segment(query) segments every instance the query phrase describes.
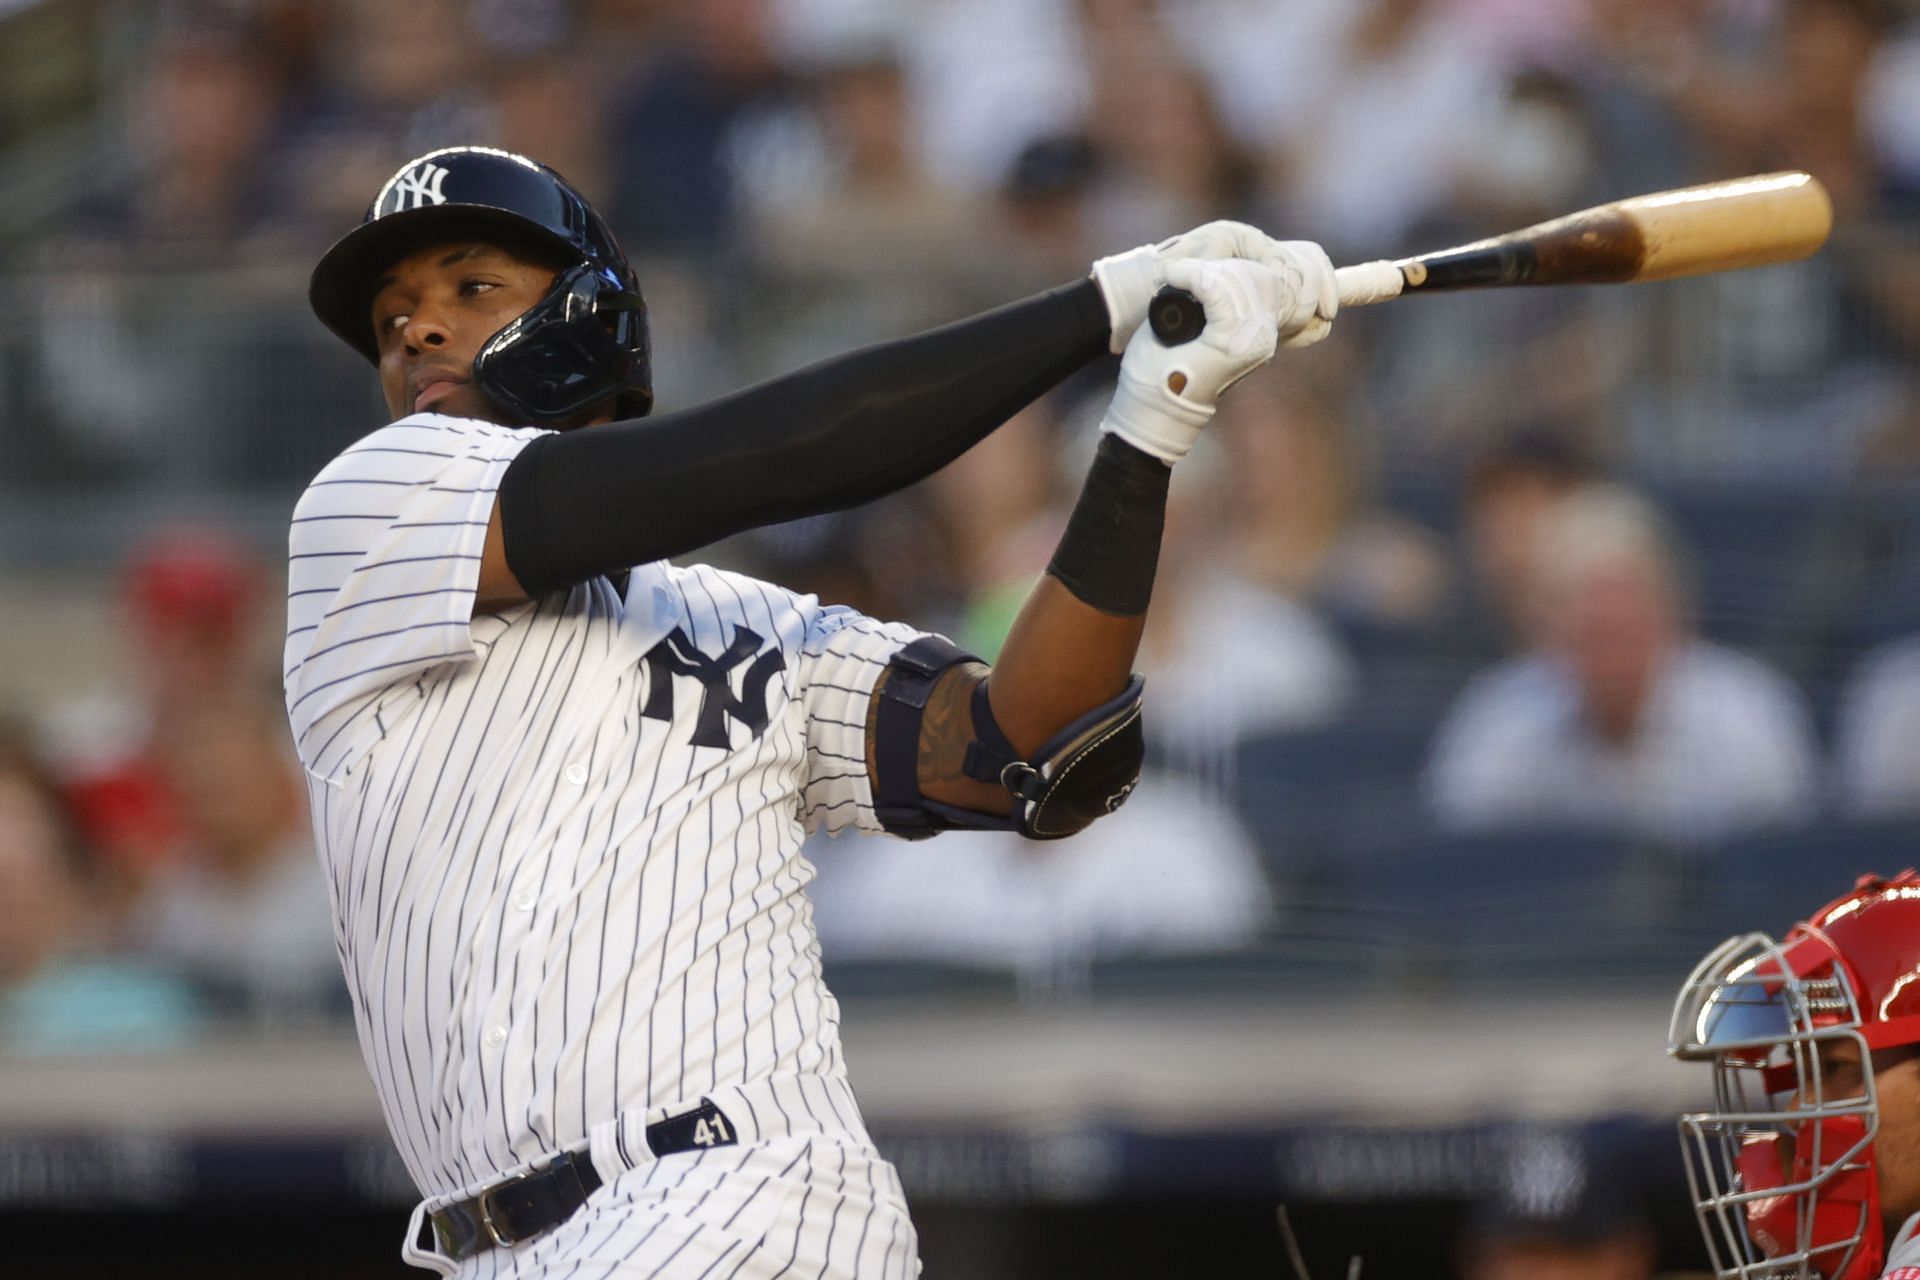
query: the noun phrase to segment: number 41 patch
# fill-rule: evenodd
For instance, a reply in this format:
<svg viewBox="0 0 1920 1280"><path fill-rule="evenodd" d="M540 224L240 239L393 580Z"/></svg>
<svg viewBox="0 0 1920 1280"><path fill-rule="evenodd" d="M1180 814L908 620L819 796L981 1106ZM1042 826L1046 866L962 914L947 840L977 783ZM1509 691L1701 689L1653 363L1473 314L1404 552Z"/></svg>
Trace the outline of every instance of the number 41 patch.
<svg viewBox="0 0 1920 1280"><path fill-rule="evenodd" d="M646 1129L647 1144L656 1157L695 1150L702 1150L737 1144L738 1138L732 1122L709 1100L703 1100L700 1106L690 1111L658 1121Z"/></svg>

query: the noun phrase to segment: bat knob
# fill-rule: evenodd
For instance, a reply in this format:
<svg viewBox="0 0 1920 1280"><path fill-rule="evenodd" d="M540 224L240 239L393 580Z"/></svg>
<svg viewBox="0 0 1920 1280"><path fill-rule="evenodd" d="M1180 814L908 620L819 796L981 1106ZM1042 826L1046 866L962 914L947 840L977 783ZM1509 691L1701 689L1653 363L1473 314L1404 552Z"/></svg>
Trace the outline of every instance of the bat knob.
<svg viewBox="0 0 1920 1280"><path fill-rule="evenodd" d="M1192 294L1182 289L1166 285L1155 294L1149 306L1148 323L1156 339L1164 346L1177 346L1197 339L1206 327L1206 316L1203 306Z"/></svg>

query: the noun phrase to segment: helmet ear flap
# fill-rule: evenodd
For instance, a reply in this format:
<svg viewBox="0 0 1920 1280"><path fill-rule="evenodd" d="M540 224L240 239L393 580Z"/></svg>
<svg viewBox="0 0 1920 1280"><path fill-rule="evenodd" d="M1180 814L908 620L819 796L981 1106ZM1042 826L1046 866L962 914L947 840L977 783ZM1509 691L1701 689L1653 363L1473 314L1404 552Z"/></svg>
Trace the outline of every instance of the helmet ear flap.
<svg viewBox="0 0 1920 1280"><path fill-rule="evenodd" d="M645 305L639 294L589 262L562 271L545 297L490 338L474 359L474 383L501 407L532 422L556 425L617 397L619 412L642 417L652 404Z"/></svg>

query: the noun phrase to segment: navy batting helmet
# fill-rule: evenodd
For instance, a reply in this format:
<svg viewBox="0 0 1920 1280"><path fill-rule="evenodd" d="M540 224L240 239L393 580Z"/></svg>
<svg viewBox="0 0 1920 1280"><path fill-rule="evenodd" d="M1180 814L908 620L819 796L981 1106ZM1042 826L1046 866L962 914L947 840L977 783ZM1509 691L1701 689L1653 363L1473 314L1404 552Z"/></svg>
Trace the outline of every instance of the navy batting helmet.
<svg viewBox="0 0 1920 1280"><path fill-rule="evenodd" d="M497 149L468 146L437 150L408 162L380 189L360 226L339 240L321 259L311 276L309 301L322 323L377 365L380 359L371 314L376 279L400 259L431 243L460 237L526 242L552 250L566 262L541 300L486 341L473 361L474 384L496 403L535 422L556 422L612 399L623 416L643 416L653 405L647 313L637 277L600 215L555 170L525 157Z"/></svg>

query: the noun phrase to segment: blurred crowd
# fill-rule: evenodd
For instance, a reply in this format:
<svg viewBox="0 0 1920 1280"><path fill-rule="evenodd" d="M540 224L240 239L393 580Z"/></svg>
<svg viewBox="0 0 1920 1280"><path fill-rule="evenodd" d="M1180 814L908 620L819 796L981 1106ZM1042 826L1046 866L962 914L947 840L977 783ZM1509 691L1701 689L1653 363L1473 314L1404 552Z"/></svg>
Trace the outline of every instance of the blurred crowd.
<svg viewBox="0 0 1920 1280"><path fill-rule="evenodd" d="M650 300L663 408L1082 275L1093 258L1223 215L1325 243L1338 262L1440 247L1622 195L1777 168L1811 169L1835 198L1833 244L1807 263L1650 289L1487 292L1348 314L1331 341L1237 387L1174 485L1162 571L1144 649L1151 776L1115 818L1060 846L960 835L930 844L821 840L813 892L828 965L920 961L1069 985L1130 956L1274 951L1343 925L1331 904L1377 906L1415 861L1461 858L1451 884L1511 884L1587 845L1587 885L1625 926L1648 921L1619 886L1653 865L1678 886L1745 867L1809 864L1839 888L1920 811L1920 286L1920 13L1892 0L192 0L118 12L136 53L97 103L97 159L1 257L0 406L19 445L0 461L0 494L18 510L76 494L199 523L131 519L113 573L125 687L52 690L0 734L0 1039L26 1046L169 1042L230 1018L278 1026L347 1012L273 670L282 527L216 518L241 495L291 498L326 457L379 422L370 379L303 311L304 273L401 160L438 144L489 142L552 162L601 205L637 262ZM872 508L741 537L713 558L872 612L937 629L990 657L1063 526L1110 382L1103 367L1046 400L924 485ZM1762 902L1774 926L1832 893ZM0 9L0 34L59 4Z"/></svg>
<svg viewBox="0 0 1920 1280"><path fill-rule="evenodd" d="M1727 481L1842 485L1865 469L1913 466L1912 350L1920 329L1912 214L1920 184L1920 41L1903 0L418 0L178 0L119 9L126 56L101 75L98 137L60 149L64 179L13 197L44 212L0 244L21 295L0 333L17 373L0 392L33 433L33 456L0 463L0 483L290 485L374 411L344 356L319 344L296 303L308 267L401 160L439 144L483 140L545 157L597 201L642 267L657 329L662 405L686 404L828 352L962 314L1082 274L1091 259L1221 215L1325 243L1341 262L1454 243L1618 196L1750 172L1805 166L1833 192L1841 225L1831 249L1809 264L1662 292L1542 291L1384 309L1341 325L1351 398L1367 412L1368 469L1393 479L1453 466L1513 430L1545 424L1627 467ZM45 0L6 21L73 7ZM22 37L14 59L50 56Z"/></svg>

